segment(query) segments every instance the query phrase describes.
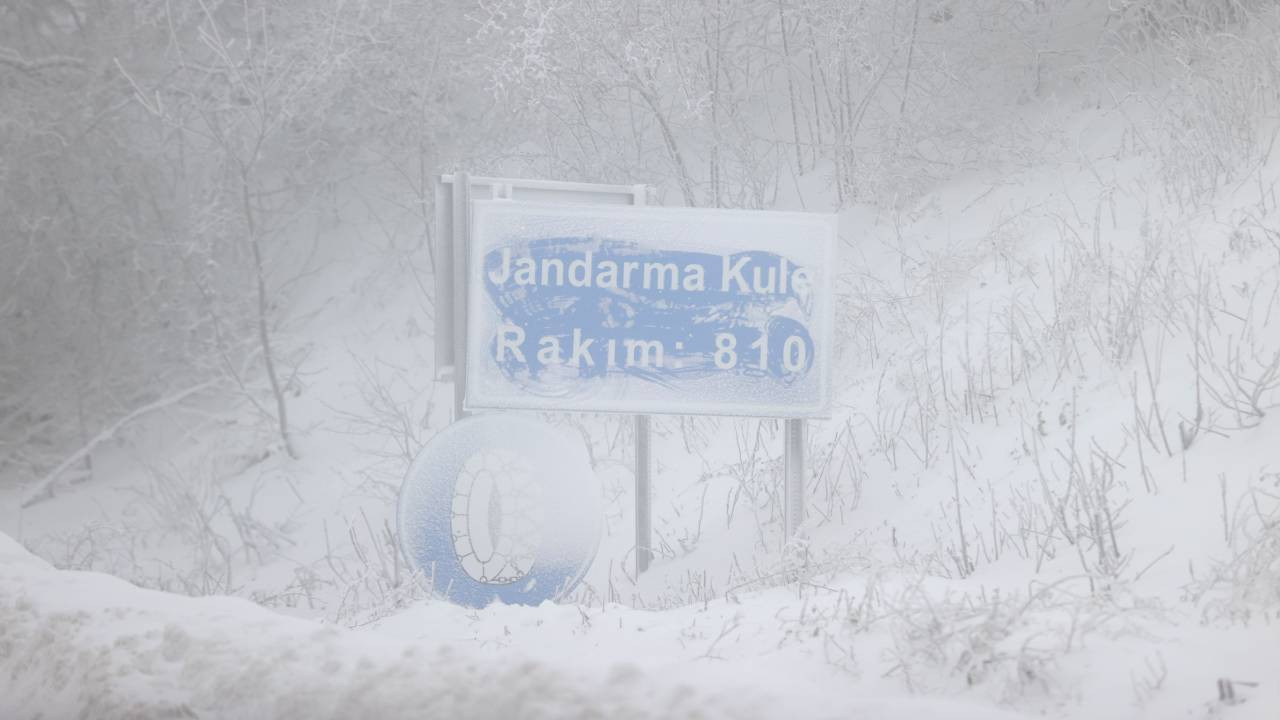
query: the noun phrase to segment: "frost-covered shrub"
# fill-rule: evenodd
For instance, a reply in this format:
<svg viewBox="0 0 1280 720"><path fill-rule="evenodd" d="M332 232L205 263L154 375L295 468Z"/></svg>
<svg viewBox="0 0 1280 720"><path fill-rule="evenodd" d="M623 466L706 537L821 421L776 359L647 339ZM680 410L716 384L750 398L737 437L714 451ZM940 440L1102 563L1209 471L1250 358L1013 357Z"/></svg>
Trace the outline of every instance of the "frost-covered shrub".
<svg viewBox="0 0 1280 720"><path fill-rule="evenodd" d="M1274 115L1280 106L1280 53L1274 51L1280 39L1280 9L1271 3L1248 0L1131 0L1122 3L1113 17L1111 36L1120 48L1121 60L1112 66L1123 84L1134 86L1144 94L1151 127L1137 130L1141 149L1153 151L1164 167L1163 179L1166 198L1185 207L1205 201L1211 193L1252 171L1274 145L1274 138L1259 125L1258 119Z"/></svg>
<svg viewBox="0 0 1280 720"><path fill-rule="evenodd" d="M1083 592L1084 585L1081 578L1069 578L1050 584L1031 587L1026 595L993 593L952 595L939 599L917 584L906 588L901 594L881 601L883 616L894 640L889 654L896 660L889 673L899 676L913 692L980 687L1002 701L1011 702L1055 691L1055 670L1058 660L1079 646L1085 636L1097 634L1112 636L1139 632L1149 612L1126 598L1100 598Z"/></svg>
<svg viewBox="0 0 1280 720"><path fill-rule="evenodd" d="M765 207L798 189L800 176L818 176L838 204L875 200L890 204L917 197L939 178L976 165L1000 151L992 136L1017 134L1000 108L1039 95L1053 78L1052 60L1040 49L1060 45L1049 30L1059 9L1052 3L986 0L965 3L819 0L779 3L694 3L645 0L486 0L472 16L479 28L475 41L495 95L530 128L520 159L543 174L657 182L687 205Z"/></svg>
<svg viewBox="0 0 1280 720"><path fill-rule="evenodd" d="M1230 538L1231 553L1226 559L1215 563L1209 575L1191 583L1187 588L1190 598L1201 601L1205 619L1248 622L1256 617L1266 618L1280 613L1280 473L1268 473L1262 475L1239 499L1233 512L1224 504L1224 530Z"/></svg>
<svg viewBox="0 0 1280 720"><path fill-rule="evenodd" d="M1111 4L1112 20L1119 36L1136 41L1157 42L1178 36L1194 35L1220 31L1247 18L1254 9L1266 3L1255 0L1120 0Z"/></svg>

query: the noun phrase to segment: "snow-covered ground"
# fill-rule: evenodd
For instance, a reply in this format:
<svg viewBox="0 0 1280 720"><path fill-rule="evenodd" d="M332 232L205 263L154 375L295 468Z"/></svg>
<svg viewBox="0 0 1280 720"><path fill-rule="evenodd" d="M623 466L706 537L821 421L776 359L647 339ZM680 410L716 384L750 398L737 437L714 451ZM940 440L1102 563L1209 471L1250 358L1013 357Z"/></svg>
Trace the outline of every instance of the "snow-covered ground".
<svg viewBox="0 0 1280 720"><path fill-rule="evenodd" d="M678 418L656 419L655 531L659 557L649 574L633 577L630 423L624 417L544 416L590 451L606 500L605 536L597 561L569 603L467 610L430 597L400 557L393 528L396 487L416 449L447 422L450 387L433 381L430 288L421 249L409 250L415 218L380 200L387 179L373 178L347 198L322 236L320 271L299 282L283 337L297 370L291 403L301 459L288 459L261 415L229 387L214 387L136 422L93 453L93 475L23 508L20 487L0 484L0 718L249 717L1280 718L1280 262L1280 158L1269 150L1207 187L1192 145L1178 143L1167 108L1210 90L1191 86L1117 97L1079 74L1078 85L1019 108L1004 128L1009 149L1001 165L960 174L896 211L864 205L842 211L837 414L812 426L808 518L801 539L783 543L779 486L782 431L777 422ZM779 208L821 207L832 202L826 171L797 178ZM1260 136L1274 138L1279 124L1269 117L1250 120Z"/></svg>
<svg viewBox="0 0 1280 720"><path fill-rule="evenodd" d="M234 717L238 718L399 717L535 718L600 717L915 717L922 713L941 718L1018 717L939 701L860 697L847 691L847 680L830 670L814 677L797 676L789 658L757 647L758 656L750 663L698 662L691 643L705 637L705 624L743 615L723 608L666 617L616 608L603 611L569 607L495 608L485 620L444 604L414 609L373 631L354 631L283 617L235 597L190 599L139 589L115 578L95 573L56 571L6 538L0 548L0 647L4 647L6 691L0 698L3 717ZM741 640L731 637L719 651L715 642L705 643L706 658L718 658ZM517 636L533 642L514 646Z"/></svg>
<svg viewBox="0 0 1280 720"><path fill-rule="evenodd" d="M619 606L497 606L474 612L440 602L418 604L363 631L282 616L237 597L188 598L144 589L100 573L57 570L0 536L0 653L5 683L0 705L2 717L147 717L308 718L322 717L619 718L1000 718L1055 716L1100 718L1189 717L1271 718L1280 699L1268 670L1280 666L1280 647L1274 628L1204 628L1177 609L1118 603L1076 603L1041 587L1033 598L1006 598L988 605L927 599L931 589L877 576L875 591L904 598L887 624L862 615L876 607L868 580L847 578L828 586L809 583L662 612L639 611ZM901 683L903 645L926 638L936 652L965 647L956 667ZM1218 677L1258 678L1259 686L1237 686L1244 704L1228 707L1211 700ZM972 683L1018 689L1019 711L1000 707L1002 697L963 689Z"/></svg>

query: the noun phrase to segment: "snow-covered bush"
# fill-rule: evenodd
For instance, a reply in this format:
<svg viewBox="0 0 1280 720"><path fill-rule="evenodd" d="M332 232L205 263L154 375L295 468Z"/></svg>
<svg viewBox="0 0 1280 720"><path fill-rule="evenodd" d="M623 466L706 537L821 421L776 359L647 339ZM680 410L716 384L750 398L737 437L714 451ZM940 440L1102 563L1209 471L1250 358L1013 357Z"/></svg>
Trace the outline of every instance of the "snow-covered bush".
<svg viewBox="0 0 1280 720"><path fill-rule="evenodd" d="M1233 503L1228 504L1225 475L1221 478L1223 490L1223 531L1228 540L1229 552L1221 559L1216 561L1205 576L1193 579L1186 588L1188 595L1200 603L1205 620L1249 623L1253 621L1270 622L1269 618L1280 617L1280 473L1270 472L1258 476Z"/></svg>
<svg viewBox="0 0 1280 720"><path fill-rule="evenodd" d="M1274 50L1280 37L1280 11L1274 4L1249 0L1126 0L1117 8L1111 31L1121 52L1110 72L1123 86L1138 91L1146 122L1134 129L1136 151L1156 154L1163 166L1162 181L1167 199L1183 208L1193 208L1206 201L1213 192L1251 176L1270 155L1276 139L1276 127L1258 121L1275 115L1280 105L1280 60Z"/></svg>
<svg viewBox="0 0 1280 720"><path fill-rule="evenodd" d="M557 176L654 182L677 193L684 205L767 207L797 189L801 176L816 175L830 183L840 205L873 198L889 203L915 198L929 182L970 166L988 153L990 132L1014 132L997 108L1010 94L1033 97L1054 73L1041 50L1053 37L1042 32L1058 10L1047 4L993 0L971 3L873 1L856 3L810 0L787 2L672 3L649 0L486 0L472 16L478 27L475 43L497 98L528 127L521 155L532 172Z"/></svg>

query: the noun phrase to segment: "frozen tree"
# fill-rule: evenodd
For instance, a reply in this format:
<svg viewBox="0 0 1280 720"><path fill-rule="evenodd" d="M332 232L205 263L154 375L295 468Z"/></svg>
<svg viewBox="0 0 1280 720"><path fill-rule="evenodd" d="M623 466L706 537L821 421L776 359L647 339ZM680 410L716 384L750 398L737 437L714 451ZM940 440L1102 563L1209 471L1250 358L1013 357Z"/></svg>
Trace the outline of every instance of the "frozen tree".
<svg viewBox="0 0 1280 720"><path fill-rule="evenodd" d="M0 207L0 397L0 466L49 486L48 472L124 418L213 378L227 379L273 423L284 451L297 454L288 419L288 396L299 391L288 342L279 338L291 285L309 272L320 198L331 207L336 185L364 166L415 168L417 212L427 218L428 177L451 153L451 95L463 79L455 51L466 35L446 30L463 12L432 10L418 3L319 6L285 1L207 2L196 1L113 5L21 1L0 6Z"/></svg>

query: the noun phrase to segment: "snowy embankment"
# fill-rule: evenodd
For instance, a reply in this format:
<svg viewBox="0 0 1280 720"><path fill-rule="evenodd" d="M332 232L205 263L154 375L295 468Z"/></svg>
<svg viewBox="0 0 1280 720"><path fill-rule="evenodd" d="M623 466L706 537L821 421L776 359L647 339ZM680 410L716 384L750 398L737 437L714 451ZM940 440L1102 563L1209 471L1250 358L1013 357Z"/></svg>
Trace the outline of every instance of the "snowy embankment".
<svg viewBox="0 0 1280 720"><path fill-rule="evenodd" d="M1055 639L1054 615L1062 609L1053 588L1043 588L1026 600L1011 598L998 610L926 598L926 588L884 579L879 586L774 589L659 614L611 606L496 606L477 612L442 603L427 603L359 631L282 615L235 597L189 598L140 588L105 574L56 570L0 533L0 718L424 718L819 718L997 720L1061 714L1095 718L1223 717L1238 720L1268 719L1280 696L1266 669L1280 666L1280 628L1267 626L1224 631L1163 623L1156 608L1110 606L1068 610L1079 624L1073 656L1041 662L1036 648ZM929 613L949 619L950 629L934 638L938 652L966 643L974 650L960 660L972 686L990 672L1036 688L1037 707L1022 715L981 702L959 687L914 697L894 678L859 678L858 670L901 654L903 638L932 632L923 621ZM852 625L839 607L857 595L896 594L899 600L915 595L922 605L902 608L894 619L867 618L871 633ZM1215 673L1264 680L1239 685L1237 705L1211 701ZM1139 658L1146 658L1147 673L1133 673ZM1120 701L1132 691L1144 702Z"/></svg>
<svg viewBox="0 0 1280 720"><path fill-rule="evenodd" d="M314 375L295 405L302 461L265 451L256 420L204 408L178 412L94 453L95 479L59 488L54 497L24 510L11 490L3 529L63 568L104 570L156 588L258 599L192 598L140 589L108 575L56 570L0 535L0 717L718 717L991 718L1033 716L1102 719L1201 717L1274 720L1280 707L1280 621L1275 614L1278 531L1275 355L1280 208L1269 189L1280 183L1280 157L1257 168L1258 186L1240 185L1206 210L1162 206L1145 158L1116 158L1114 138L1126 128L1117 112L1086 111L1064 115L1071 136L1093 140L1045 164L942 186L902 218L878 218L856 208L842 216L853 237L844 327L853 335L837 419L815 427L808 542L783 546L776 509L777 441L765 423L659 420L655 531L663 549L654 568L637 582L626 576L633 533L626 429L601 418L561 420L593 446L609 505L600 557L574 603L468 611L426 598L401 566L387 520L408 455L443 425L421 356L430 348L408 283L333 299L352 279L314 284Z"/></svg>
<svg viewBox="0 0 1280 720"><path fill-rule="evenodd" d="M776 423L715 418L655 418L654 567L634 578L630 418L550 415L544 419L587 446L605 493L605 535L595 564L570 603L471 611L431 598L403 564L392 522L397 489L415 452L447 424L449 388L432 379L429 289L383 241L419 237L421 223L410 213L386 225L371 209L388 185L369 183L324 236L330 260L290 296L288 344L305 360L290 408L301 458L290 458L242 396L202 397L164 409L91 449L93 474L80 482L63 479L39 503L23 506L19 481L0 484L0 583L0 717L496 717L1209 718L1273 720L1280 716L1280 168L1274 99L1260 100L1280 70L1267 34L1212 46L1222 57L1167 85L1134 89L1075 62L1036 102L1020 103L987 144L1008 148L1000 162L973 161L911 200L842 210L839 390L834 418L811 425L808 521L797 541L784 539L780 518L781 437ZM800 176L777 209L835 208L828 167ZM1266 140L1233 152L1240 131Z"/></svg>
<svg viewBox="0 0 1280 720"><path fill-rule="evenodd" d="M95 454L95 477L25 510L14 500L5 529L62 567L99 569L187 594L236 595L330 622L289 618L241 599L199 599L144 590L107 575L56 570L0 535L0 717L506 717L1203 718L1274 720L1280 707L1280 624L1275 615L1277 418L1237 397L1255 381L1275 386L1266 364L1274 355L1279 204L1248 186L1188 218L1154 203L1142 161L1112 159L1116 114L1072 115L1074 135L1096 139L1088 154L1115 180L1103 190L1089 184L1094 170L1059 161L989 181L976 177L941 188L899 225L847 211L844 220L862 234L847 309L879 320L847 319L855 347L846 391L836 420L816 427L808 544L783 547L774 498L777 443L763 442L764 424L691 423L692 452L682 420L661 422L656 530L665 550L649 575L629 582L629 457L615 425L565 426L594 442L608 501L606 538L579 602L530 608L495 606L476 613L425 598L398 563L393 536L380 534L405 457L350 441L385 437L342 393L416 400L409 450L444 424L431 414L431 388L382 384L428 349L403 286L334 303L311 327L319 371L296 404L304 461L262 452L249 420L166 413L171 438L153 426ZM1257 170L1267 188L1280 182L1280 157ZM1072 207L1095 208L1094 220L1074 221ZM374 476L369 463L387 457L390 471ZM1236 697L1220 699L1219 680L1228 681ZM1239 353L1240 336L1263 365Z"/></svg>
<svg viewBox="0 0 1280 720"><path fill-rule="evenodd" d="M266 718L428 717L453 718L645 718L762 718L783 716L893 718L994 718L1018 716L961 704L909 699L857 700L792 676L781 682L770 665L690 668L641 651L638 662L619 662L624 647L596 648L605 658L594 657L589 648L599 640L573 645L572 658L531 659L509 651L494 653L437 641L421 642L401 624L373 631L355 631L279 615L237 597L188 598L142 589L105 574L56 570L4 535L0 537L0 718L157 718L161 717ZM437 604L431 612L439 638L467 624L463 610ZM572 609L547 607L557 628ZM501 608L505 611L531 618L532 609Z"/></svg>
<svg viewBox="0 0 1280 720"><path fill-rule="evenodd" d="M5 536L0 536L0 673L10 684L0 696L0 717L237 717L306 718L329 717L561 717L569 715L617 717L706 716L761 716L762 699L742 692L718 696L673 681L662 685L619 667L598 679L573 678L542 663L511 658L504 662L480 662L446 644L417 645L373 633L362 633L280 616L244 600L229 598L190 599L141 589L105 574L56 571Z"/></svg>

